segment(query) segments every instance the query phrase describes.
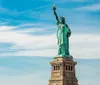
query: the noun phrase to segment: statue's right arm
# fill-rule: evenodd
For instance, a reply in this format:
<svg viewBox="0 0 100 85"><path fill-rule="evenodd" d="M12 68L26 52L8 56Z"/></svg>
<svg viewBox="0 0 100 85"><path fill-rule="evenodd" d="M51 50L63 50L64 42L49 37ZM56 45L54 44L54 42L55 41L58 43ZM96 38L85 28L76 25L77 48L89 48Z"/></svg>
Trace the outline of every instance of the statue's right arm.
<svg viewBox="0 0 100 85"><path fill-rule="evenodd" d="M57 22L59 22L59 19L57 15L56 10L54 10L54 14L56 18Z"/></svg>

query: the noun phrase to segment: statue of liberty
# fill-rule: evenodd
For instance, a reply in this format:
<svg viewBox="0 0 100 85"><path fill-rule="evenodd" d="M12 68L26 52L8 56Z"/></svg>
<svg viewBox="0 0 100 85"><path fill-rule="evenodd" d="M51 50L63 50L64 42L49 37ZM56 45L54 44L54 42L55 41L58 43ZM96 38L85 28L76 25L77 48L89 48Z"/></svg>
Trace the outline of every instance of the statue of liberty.
<svg viewBox="0 0 100 85"><path fill-rule="evenodd" d="M71 34L71 31L67 24L65 22L65 18L63 17L58 18L56 11L56 7L54 4L53 8L54 14L56 18L57 22L57 26L58 28L57 33L58 47L59 47L58 50L58 56L67 57L71 56L70 55L69 50L69 38Z"/></svg>

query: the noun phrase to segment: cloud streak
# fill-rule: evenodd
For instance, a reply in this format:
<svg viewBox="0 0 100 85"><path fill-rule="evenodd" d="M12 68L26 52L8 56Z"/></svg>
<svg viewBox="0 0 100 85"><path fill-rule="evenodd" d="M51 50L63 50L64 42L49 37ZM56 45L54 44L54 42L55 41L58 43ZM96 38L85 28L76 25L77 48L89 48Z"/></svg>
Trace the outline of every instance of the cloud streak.
<svg viewBox="0 0 100 85"><path fill-rule="evenodd" d="M11 43L14 45L8 49L5 48L5 50L18 50L18 51L6 53L6 51L4 54L4 52L0 54L2 56L39 56L52 57L57 55L57 44L56 33L52 33L43 35L34 35L34 34L33 32L33 35L27 34L27 32L26 31L20 32L20 29L19 31L15 31L7 30L9 31L4 31L0 32L0 36L3 36L1 37L0 38L0 42L3 43ZM98 34L72 34L71 38L70 39L70 48L71 54L77 58L100 58L98 55L99 55L99 52L100 48L97 47L100 47L99 42L100 44L100 37L99 39L100 35ZM34 29L34 33L36 30L36 33L41 32L39 33L43 33L43 30L40 30ZM48 32L48 30L45 31ZM81 52L80 50L81 48Z"/></svg>
<svg viewBox="0 0 100 85"><path fill-rule="evenodd" d="M5 31L12 30L16 28L15 26L0 26L0 31Z"/></svg>
<svg viewBox="0 0 100 85"><path fill-rule="evenodd" d="M80 7L81 8L76 8L76 10L85 11L100 11L100 4L98 3L99 4L94 4L86 6Z"/></svg>

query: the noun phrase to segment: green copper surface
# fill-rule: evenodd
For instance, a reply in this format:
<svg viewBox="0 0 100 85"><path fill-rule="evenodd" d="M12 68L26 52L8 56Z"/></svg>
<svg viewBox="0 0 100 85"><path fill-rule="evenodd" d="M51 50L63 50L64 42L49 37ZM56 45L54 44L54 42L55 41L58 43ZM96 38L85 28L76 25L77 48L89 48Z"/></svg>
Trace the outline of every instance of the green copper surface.
<svg viewBox="0 0 100 85"><path fill-rule="evenodd" d="M69 38L71 34L71 31L67 24L65 22L65 18L63 17L58 18L57 14L56 13L56 6L53 7L55 18L56 16L57 24L57 28L58 26L57 32L57 36L58 44L57 42L58 46L58 56L69 57L71 57L69 51Z"/></svg>

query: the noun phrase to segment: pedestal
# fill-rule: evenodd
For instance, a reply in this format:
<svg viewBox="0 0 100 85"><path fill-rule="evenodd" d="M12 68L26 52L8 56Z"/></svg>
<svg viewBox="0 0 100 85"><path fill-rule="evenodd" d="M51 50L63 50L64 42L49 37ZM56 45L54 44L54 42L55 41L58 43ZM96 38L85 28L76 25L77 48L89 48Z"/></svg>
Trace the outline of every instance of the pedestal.
<svg viewBox="0 0 100 85"><path fill-rule="evenodd" d="M78 81L75 74L75 64L76 66L77 62L73 61L73 58L63 57L55 57L53 61L51 62L50 63L52 67L51 72L51 76L49 80L49 84L47 85L78 85Z"/></svg>

